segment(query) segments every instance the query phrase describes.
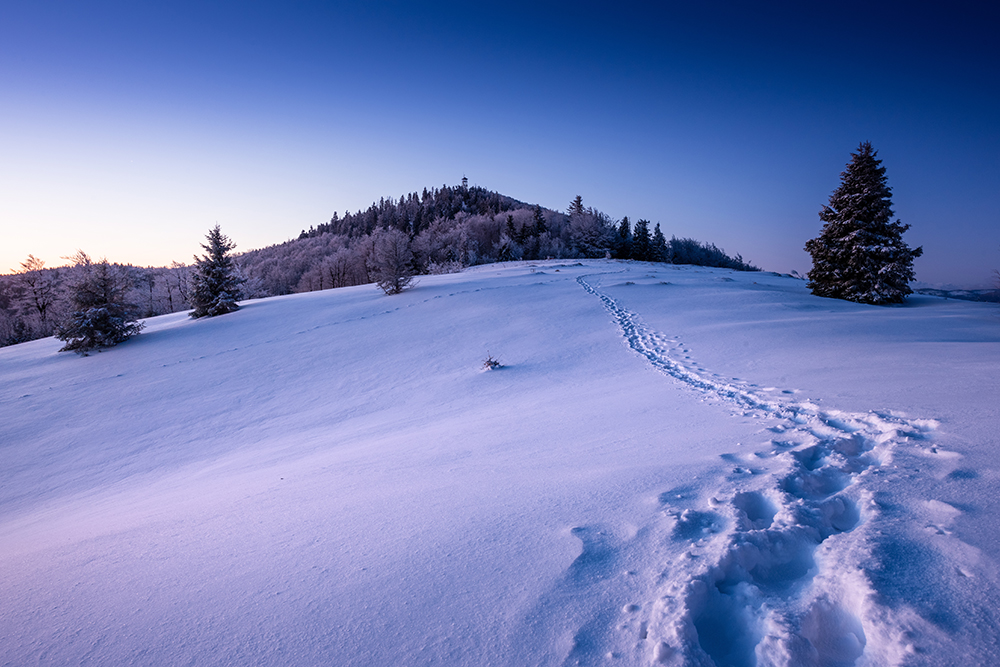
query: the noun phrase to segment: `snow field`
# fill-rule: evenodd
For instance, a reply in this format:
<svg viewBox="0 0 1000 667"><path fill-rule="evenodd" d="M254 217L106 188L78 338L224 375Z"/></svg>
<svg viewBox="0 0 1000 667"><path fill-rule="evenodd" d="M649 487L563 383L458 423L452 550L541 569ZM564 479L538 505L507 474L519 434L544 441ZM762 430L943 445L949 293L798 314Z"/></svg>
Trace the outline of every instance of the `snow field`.
<svg viewBox="0 0 1000 667"><path fill-rule="evenodd" d="M865 572L891 569L914 576L898 563L886 563L879 553L899 535L886 540L880 509L867 478L885 473L898 446L916 445L916 455L940 460L962 458L930 444L939 425L935 420L907 419L889 413L850 413L820 409L813 403L786 400L796 390L782 390L779 400L761 394L776 392L710 373L691 359L682 343L645 328L637 315L591 285L592 278L584 275L577 280L590 293L600 298L619 326L629 346L660 371L709 396L778 423L766 429L779 435L767 442L772 451L757 451L750 455L724 454L723 459L735 464L725 486L732 498L727 503L714 496L705 503L670 503L673 494L665 494L667 515L674 521L673 538L691 543L691 548L663 573L665 594L656 604L654 625L639 624L641 639L652 642L651 662L668 664L783 665L895 664L928 661L936 665L948 654L944 631L909 609L881 605L882 600L899 596L899 582L868 576ZM979 552L965 543L947 545L935 564L952 561L961 577L970 576L961 561L979 562ZM951 521L962 512L936 499L922 504ZM997 626L981 622L996 615L980 595L975 625ZM764 492L739 490L758 486L742 477L764 474ZM920 512L911 510L903 533L920 524ZM951 573L939 573L941 582L960 584ZM778 468L761 465L769 457L781 462ZM637 285L633 279L615 287ZM594 277L611 281L613 274ZM944 534L931 523L929 530Z"/></svg>
<svg viewBox="0 0 1000 667"><path fill-rule="evenodd" d="M847 665L988 663L997 659L996 571L989 547L996 539L992 425L1000 345L988 307L925 299L908 308L876 309L812 298L799 281L770 275L628 263L518 263L420 279L417 288L389 299L368 286L249 302L237 313L197 323L179 315L151 319L142 335L119 348L84 358L57 353L51 339L0 350L0 440L5 464L0 472L0 664L562 664ZM488 350L506 366L488 373L480 368ZM861 370L884 379L883 387L858 380ZM834 365L830 350L850 353Z"/></svg>

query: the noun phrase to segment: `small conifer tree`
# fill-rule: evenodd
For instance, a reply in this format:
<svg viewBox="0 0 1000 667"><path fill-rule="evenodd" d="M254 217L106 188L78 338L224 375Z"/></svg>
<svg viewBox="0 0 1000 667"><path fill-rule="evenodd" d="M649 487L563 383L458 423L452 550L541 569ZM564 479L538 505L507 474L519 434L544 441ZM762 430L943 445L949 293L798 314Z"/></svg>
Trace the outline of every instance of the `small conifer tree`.
<svg viewBox="0 0 1000 667"><path fill-rule="evenodd" d="M105 258L95 263L81 250L75 257L76 263L73 268L74 278L70 286L70 300L74 310L66 321L59 326L56 336L67 344L59 351L74 351L85 356L92 350L112 347L139 333L144 325L136 320L135 307L127 302L126 295L133 286L134 281L128 267L110 264Z"/></svg>
<svg viewBox="0 0 1000 667"><path fill-rule="evenodd" d="M239 308L237 302L241 296L241 286L245 281L230 253L236 246L228 237L222 234L220 226L216 225L206 236L208 242L202 245L207 254L200 257L196 256L190 296L192 308L191 317L215 316L235 311Z"/></svg>
<svg viewBox="0 0 1000 667"><path fill-rule="evenodd" d="M912 261L922 254L922 248L910 249L901 237L910 226L893 220L891 189L887 184L885 170L870 142L862 142L841 176L841 184L831 195L828 206L823 207L819 218L825 223L819 236L807 242L805 248L813 257L813 268L808 272L809 287L815 295L878 305L900 303L912 292L908 284L914 277Z"/></svg>

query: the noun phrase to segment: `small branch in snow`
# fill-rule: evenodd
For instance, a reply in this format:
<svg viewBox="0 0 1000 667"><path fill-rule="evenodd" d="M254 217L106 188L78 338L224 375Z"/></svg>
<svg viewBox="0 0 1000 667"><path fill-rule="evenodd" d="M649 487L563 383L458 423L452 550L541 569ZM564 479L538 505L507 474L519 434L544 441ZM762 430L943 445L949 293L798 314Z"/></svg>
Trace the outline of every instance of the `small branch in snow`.
<svg viewBox="0 0 1000 667"><path fill-rule="evenodd" d="M484 361L482 366L483 370L491 370L503 368L503 366L496 357L495 359L488 351L488 356Z"/></svg>

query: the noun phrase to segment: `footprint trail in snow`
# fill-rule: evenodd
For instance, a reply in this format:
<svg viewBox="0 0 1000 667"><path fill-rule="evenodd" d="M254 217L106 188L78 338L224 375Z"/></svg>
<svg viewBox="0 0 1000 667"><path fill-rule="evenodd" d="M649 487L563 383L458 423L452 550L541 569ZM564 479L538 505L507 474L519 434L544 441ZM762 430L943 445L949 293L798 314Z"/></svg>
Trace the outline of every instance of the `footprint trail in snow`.
<svg viewBox="0 0 1000 667"><path fill-rule="evenodd" d="M880 511L872 486L885 471L897 446L905 442L927 448L937 422L880 413L848 413L825 409L807 401L777 400L759 395L752 386L711 375L688 360L681 343L645 327L636 315L590 283L597 276L580 276L577 281L584 290L598 298L614 318L630 348L663 373L766 424L763 449L753 454L724 454L727 471L709 490L676 489L662 493L659 523L640 530L621 560L631 566L643 557L655 560L645 598L621 606L619 619L607 622L599 616L578 630L563 664L588 664L588 660L623 658L626 663L689 665L820 665L900 664L921 651L920 644L936 644L935 628L910 610L885 606L865 570L874 557ZM593 558L592 527L575 529L585 544L581 559ZM623 594L639 595L639 586L625 585ZM579 648L600 646L603 653Z"/></svg>

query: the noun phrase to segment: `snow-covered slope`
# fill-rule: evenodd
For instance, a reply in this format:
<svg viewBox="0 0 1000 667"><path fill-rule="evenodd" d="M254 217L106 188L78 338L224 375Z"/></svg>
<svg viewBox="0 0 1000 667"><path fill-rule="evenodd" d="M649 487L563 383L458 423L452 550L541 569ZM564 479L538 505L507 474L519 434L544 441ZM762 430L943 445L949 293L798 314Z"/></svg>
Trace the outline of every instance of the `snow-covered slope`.
<svg viewBox="0 0 1000 667"><path fill-rule="evenodd" d="M84 358L62 353L51 338L0 350L0 664L509 665L611 664L772 665L997 664L1000 660L997 467L1000 379L1000 315L994 306L917 296L904 307L882 308L818 299L789 277L692 267L589 261L488 266L449 276L422 277L417 288L390 298L367 286L248 302L238 313L199 322L180 314L151 319L142 335L115 349ZM505 366L488 372L480 367L490 352Z"/></svg>

